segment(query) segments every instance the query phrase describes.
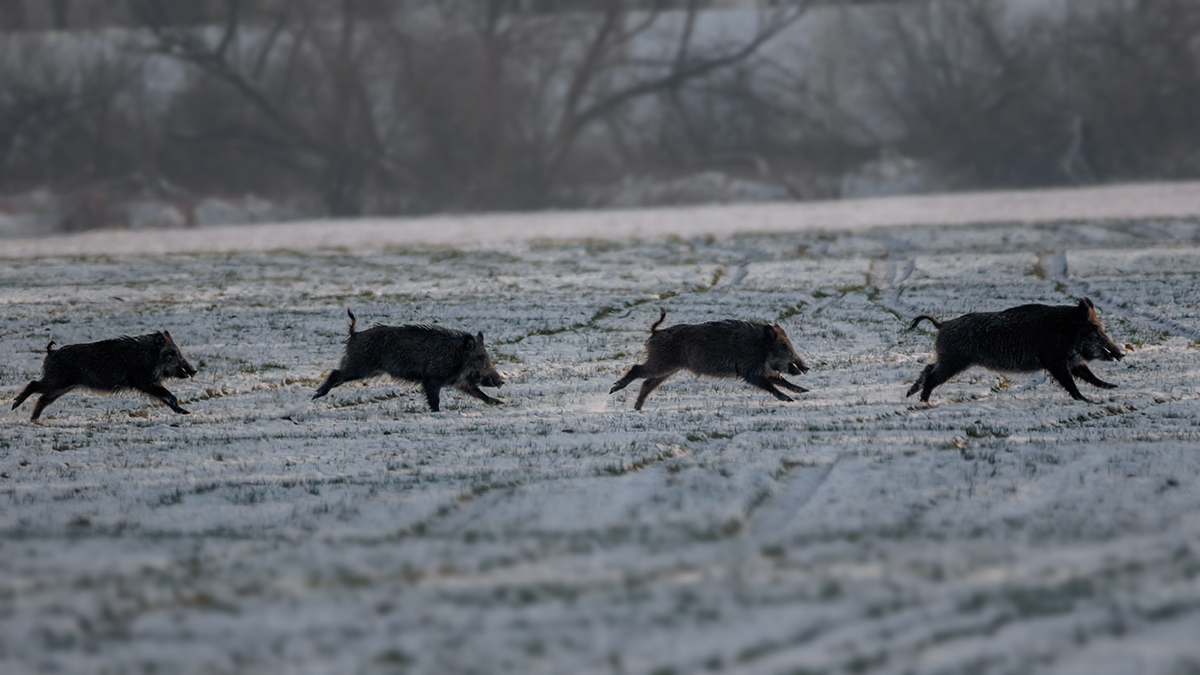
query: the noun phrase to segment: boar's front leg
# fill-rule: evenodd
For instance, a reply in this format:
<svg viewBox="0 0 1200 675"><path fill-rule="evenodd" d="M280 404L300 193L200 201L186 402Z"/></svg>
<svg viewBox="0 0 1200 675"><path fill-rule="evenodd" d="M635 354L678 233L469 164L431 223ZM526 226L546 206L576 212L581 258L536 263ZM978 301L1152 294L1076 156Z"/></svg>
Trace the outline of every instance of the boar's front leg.
<svg viewBox="0 0 1200 675"><path fill-rule="evenodd" d="M55 390L50 390L42 389L43 393L39 398L34 408L31 418L31 422L36 422L39 418L44 409L60 397L70 391L73 387L65 387Z"/></svg>
<svg viewBox="0 0 1200 675"><path fill-rule="evenodd" d="M1066 389L1075 400L1081 400L1090 403L1095 403L1083 395L1078 388L1066 364L1045 365L1046 370Z"/></svg>
<svg viewBox="0 0 1200 675"><path fill-rule="evenodd" d="M468 383L460 388L461 391L481 400L487 404L492 405L498 405L503 404L501 400L491 397L477 387L479 386L472 383Z"/></svg>
<svg viewBox="0 0 1200 675"><path fill-rule="evenodd" d="M744 379L749 383L767 391L781 401L789 402L794 400L776 388L771 379L761 376L748 376Z"/></svg>
<svg viewBox="0 0 1200 675"><path fill-rule="evenodd" d="M803 387L794 384L781 377L773 377L768 380L773 384L782 387L796 393L806 393L811 391Z"/></svg>
<svg viewBox="0 0 1200 675"><path fill-rule="evenodd" d="M1113 389L1118 388L1118 385L1100 380L1085 364L1079 364L1071 369L1071 374L1075 377L1079 378L1098 388L1107 389Z"/></svg>
<svg viewBox="0 0 1200 675"><path fill-rule="evenodd" d="M137 389L141 391L157 398L167 405L175 412L179 414L190 414L190 412L180 407L178 400L171 392L161 385L153 384L149 385L136 386Z"/></svg>

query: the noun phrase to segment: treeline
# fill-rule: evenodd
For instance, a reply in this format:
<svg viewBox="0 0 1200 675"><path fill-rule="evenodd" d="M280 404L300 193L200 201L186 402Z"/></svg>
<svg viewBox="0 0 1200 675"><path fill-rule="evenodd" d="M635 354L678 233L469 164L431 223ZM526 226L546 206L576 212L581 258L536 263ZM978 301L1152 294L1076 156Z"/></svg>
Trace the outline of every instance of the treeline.
<svg viewBox="0 0 1200 675"><path fill-rule="evenodd" d="M1187 0L904 1L883 3L787 2L724 11L698 1L549 0L458 2L431 0L132 0L122 3L100 0L0 1L0 194L43 188L76 198L68 228L102 225L103 202L152 193L178 199L251 193L295 205L301 212L342 216L579 205L588 188L617 184L631 176L675 177L714 170L788 187L797 198L838 196L838 179L881 155L913 158L928 170L927 188L962 189L1195 177L1200 174L1200 4Z"/></svg>

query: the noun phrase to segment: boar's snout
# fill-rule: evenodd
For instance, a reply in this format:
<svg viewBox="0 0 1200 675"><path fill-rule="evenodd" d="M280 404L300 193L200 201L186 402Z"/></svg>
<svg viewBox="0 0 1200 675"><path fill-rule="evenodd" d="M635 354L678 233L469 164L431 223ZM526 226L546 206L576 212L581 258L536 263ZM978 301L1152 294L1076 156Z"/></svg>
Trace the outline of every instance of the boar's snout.
<svg viewBox="0 0 1200 675"><path fill-rule="evenodd" d="M175 366L173 376L180 379L189 378L196 374L196 370L176 348L173 353L169 354L167 361L169 365L173 361Z"/></svg>
<svg viewBox="0 0 1200 675"><path fill-rule="evenodd" d="M149 337L158 345L160 352L159 358L160 366L159 374L164 375L170 374L176 378L189 378L197 372L182 354L168 331L162 331Z"/></svg>
<svg viewBox="0 0 1200 675"><path fill-rule="evenodd" d="M788 373L792 375L799 375L808 372L809 368L804 364L802 360L798 359L788 364Z"/></svg>
<svg viewBox="0 0 1200 675"><path fill-rule="evenodd" d="M1118 361L1122 359L1124 355L1114 342L1106 335L1102 332L1097 330L1086 339L1082 351L1089 360L1094 359L1100 359L1106 361Z"/></svg>
<svg viewBox="0 0 1200 675"><path fill-rule="evenodd" d="M480 383L483 386L499 388L503 385L503 379L498 374L490 373L481 378Z"/></svg>
<svg viewBox="0 0 1200 675"><path fill-rule="evenodd" d="M1094 305L1089 298L1081 298L1078 306L1084 326L1081 342L1080 350L1087 359L1102 359L1106 361L1121 360L1124 355L1113 341L1105 334L1095 313Z"/></svg>

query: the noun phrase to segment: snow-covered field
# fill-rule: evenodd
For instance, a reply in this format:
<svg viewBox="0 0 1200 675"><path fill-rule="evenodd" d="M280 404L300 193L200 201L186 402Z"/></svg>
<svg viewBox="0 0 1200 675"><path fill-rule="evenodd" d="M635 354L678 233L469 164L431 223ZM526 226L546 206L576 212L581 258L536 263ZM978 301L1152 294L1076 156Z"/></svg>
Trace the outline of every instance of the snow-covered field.
<svg viewBox="0 0 1200 675"><path fill-rule="evenodd" d="M80 239L0 244L0 394L6 402L37 374L48 339L65 344L168 328L199 374L166 384L194 414L184 417L141 395L67 394L30 425L31 404L0 414L0 672L128 673L1200 673L1200 218L1127 217L986 224L1004 214L979 213L964 222L709 235L691 230L698 212L717 220L726 210L655 211L664 226L629 238L491 240L472 244L335 245L337 225L268 229L274 239L236 249L216 238L171 250L168 235L99 234ZM1092 364L1117 390L1082 389L1098 404L1075 402L1049 377L969 371L936 390L930 407L902 395L932 354L933 332L904 330L919 311L944 317L1032 302L1070 303L1084 294L1095 301L1106 331L1130 352L1123 362ZM447 390L441 413L429 413L417 388L380 379L343 386L316 403L308 398L341 353L347 306L366 324L430 322L482 332L505 383L498 408ZM675 376L635 412L636 385L609 397L608 386L642 356L647 328L662 306L669 324L735 318L780 323L812 371L793 380L813 390L786 404L739 382ZM595 214L541 214L537 220L570 223ZM437 229L449 217L404 225Z"/></svg>

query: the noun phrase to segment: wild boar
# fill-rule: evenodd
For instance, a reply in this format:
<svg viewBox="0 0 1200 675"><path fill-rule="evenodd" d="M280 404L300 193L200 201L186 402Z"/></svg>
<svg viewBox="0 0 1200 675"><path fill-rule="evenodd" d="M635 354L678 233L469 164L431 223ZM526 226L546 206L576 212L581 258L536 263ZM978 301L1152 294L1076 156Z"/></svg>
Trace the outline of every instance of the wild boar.
<svg viewBox="0 0 1200 675"><path fill-rule="evenodd" d="M1087 368L1086 362L1096 359L1111 361L1123 359L1123 353L1102 329L1090 299L1082 298L1077 305L1051 306L1039 304L1028 304L997 312L970 313L942 323L925 313L915 318L908 329L913 329L923 320L929 320L939 331L936 341L936 362L927 366L907 393L906 397L922 389L921 401L927 402L933 389L969 367L978 365L999 372L1030 372L1045 368L1076 400L1091 401L1080 393L1073 377L1079 378L1098 388L1111 389L1118 386L1101 380Z"/></svg>
<svg viewBox="0 0 1200 675"><path fill-rule="evenodd" d="M634 409L640 410L651 392L679 370L687 370L699 375L718 377L739 377L751 384L769 392L782 402L794 400L777 389L776 385L797 393L809 391L784 379L782 373L797 375L809 370L796 353L784 330L777 325L731 320L694 324L681 324L658 330L667 313L660 307L660 317L651 327L651 334L646 344L648 354L645 363L635 365L610 388L610 394L619 391L637 378L644 378Z"/></svg>
<svg viewBox="0 0 1200 675"><path fill-rule="evenodd" d="M55 351L53 340L48 344L42 368L42 379L30 382L13 402L12 409L16 409L32 394L41 394L33 410L31 421L37 421L45 408L67 392L80 387L107 393L136 390L157 398L178 414L190 414L179 405L178 398L160 384L164 378L188 378L196 373L166 330L134 337L125 336L91 343L67 345Z"/></svg>
<svg viewBox="0 0 1200 675"><path fill-rule="evenodd" d="M403 380L421 384L430 409L436 413L440 408L440 389L451 386L492 405L503 403L481 391L478 386L501 387L504 381L491 363L481 332L473 336L463 331L428 325L387 326L378 324L362 332L356 332L356 317L348 309L349 331L344 355L338 368L332 371L314 395L313 400L326 395L331 389L344 383L384 374Z"/></svg>

